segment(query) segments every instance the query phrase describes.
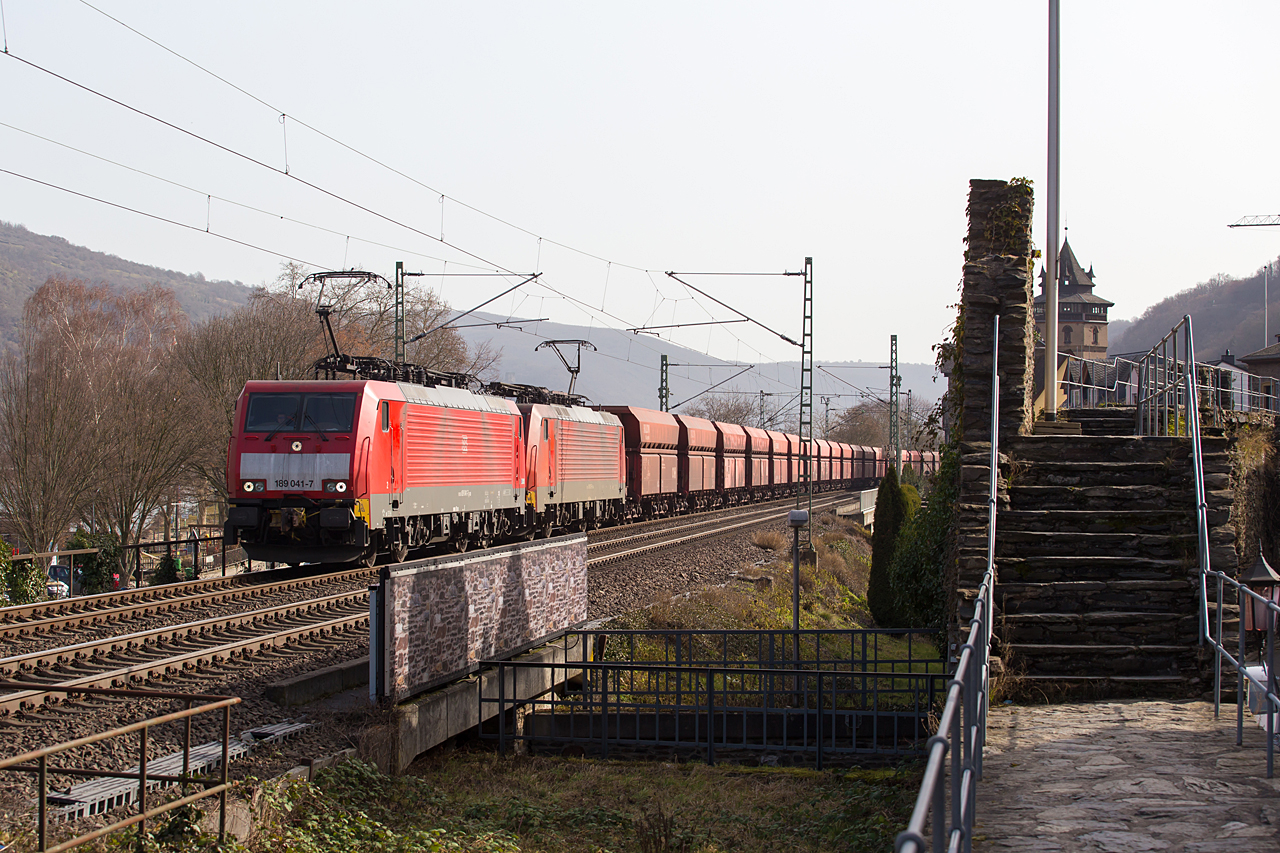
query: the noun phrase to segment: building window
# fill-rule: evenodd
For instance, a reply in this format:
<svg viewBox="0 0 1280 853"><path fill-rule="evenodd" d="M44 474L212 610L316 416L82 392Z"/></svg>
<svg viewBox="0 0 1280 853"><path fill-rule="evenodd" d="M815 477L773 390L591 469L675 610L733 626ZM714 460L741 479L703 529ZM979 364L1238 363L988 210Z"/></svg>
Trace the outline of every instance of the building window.
<svg viewBox="0 0 1280 853"><path fill-rule="evenodd" d="M1064 345L1072 345L1072 332L1071 327L1067 326L1062 328L1062 341Z"/></svg>
<svg viewBox="0 0 1280 853"><path fill-rule="evenodd" d="M1096 346L1099 342L1099 331L1096 326L1091 329L1092 337L1092 344Z"/></svg>

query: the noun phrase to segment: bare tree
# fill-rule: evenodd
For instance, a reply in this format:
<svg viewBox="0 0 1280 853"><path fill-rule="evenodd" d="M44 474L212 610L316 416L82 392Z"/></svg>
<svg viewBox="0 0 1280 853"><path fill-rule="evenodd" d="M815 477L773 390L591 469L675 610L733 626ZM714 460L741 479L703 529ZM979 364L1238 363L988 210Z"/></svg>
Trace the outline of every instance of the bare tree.
<svg viewBox="0 0 1280 853"><path fill-rule="evenodd" d="M715 421L774 430L796 430L795 418L787 419L788 412L780 405L782 401L776 396L742 391L732 387L723 393L712 391L679 408L682 413Z"/></svg>
<svg viewBox="0 0 1280 853"><path fill-rule="evenodd" d="M103 448L96 442L93 428L95 417L89 379L56 339L45 334L37 308L30 301L26 307L19 354L8 354L0 365L0 484L0 499L26 546L40 551L50 543L60 544L85 504Z"/></svg>
<svg viewBox="0 0 1280 853"><path fill-rule="evenodd" d="M188 384L172 362L172 352L187 323L172 291L155 285L137 290L117 290L106 284L89 285L84 282L50 278L28 301L26 315L31 335L56 355L63 378L78 377L77 394L84 413L79 425L94 448L93 463L84 467L76 478L86 501L73 504L75 511L85 515L90 501L97 516L117 534L123 547L136 542L146 520L166 494L181 483L188 461L197 446L200 429L190 416L185 398Z"/></svg>
<svg viewBox="0 0 1280 853"><path fill-rule="evenodd" d="M196 480L223 501L226 496L226 454L233 427L235 402L247 381L257 379L309 379L313 362L325 351L318 322L307 300L286 292L272 293L259 289L252 294L247 305L233 313L211 319L183 334L173 351L173 362L187 379L186 406L190 417L201 426L201 438L188 464Z"/></svg>
<svg viewBox="0 0 1280 853"><path fill-rule="evenodd" d="M831 440L863 446L883 447L888 445L890 431L888 402L877 399L872 399L848 408L837 414L830 435ZM900 396L899 436L903 449L916 450L936 449L937 437L929 420L929 407L927 403L904 394Z"/></svg>

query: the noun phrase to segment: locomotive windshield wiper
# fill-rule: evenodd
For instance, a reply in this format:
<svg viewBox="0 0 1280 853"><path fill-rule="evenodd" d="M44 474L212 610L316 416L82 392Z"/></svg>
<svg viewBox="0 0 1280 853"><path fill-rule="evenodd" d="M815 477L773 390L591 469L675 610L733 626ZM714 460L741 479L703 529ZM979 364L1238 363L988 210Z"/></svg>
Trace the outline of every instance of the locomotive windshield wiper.
<svg viewBox="0 0 1280 853"><path fill-rule="evenodd" d="M322 441L328 442L329 440L323 431L312 417L308 411L304 415L304 422L310 422L310 423L320 435Z"/></svg>
<svg viewBox="0 0 1280 853"><path fill-rule="evenodd" d="M287 425L295 420L294 416L290 415L285 421L278 423L276 427L266 436L265 441L269 441L280 431Z"/></svg>

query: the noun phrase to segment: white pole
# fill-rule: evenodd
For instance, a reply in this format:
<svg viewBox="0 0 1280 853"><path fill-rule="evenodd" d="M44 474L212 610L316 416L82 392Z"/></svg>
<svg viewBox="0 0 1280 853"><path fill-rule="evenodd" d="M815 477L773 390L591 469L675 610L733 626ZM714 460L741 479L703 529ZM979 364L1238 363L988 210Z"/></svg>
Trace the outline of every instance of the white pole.
<svg viewBox="0 0 1280 853"><path fill-rule="evenodd" d="M1269 302L1269 284L1268 280L1271 263L1269 262L1264 268L1264 348L1269 345L1270 340L1268 316Z"/></svg>
<svg viewBox="0 0 1280 853"><path fill-rule="evenodd" d="M1045 401L1045 421L1055 421L1057 411L1057 394L1056 373L1058 346L1058 281L1059 165L1059 0L1049 0L1048 117L1047 240L1047 249L1045 287L1045 318L1046 340L1044 371Z"/></svg>

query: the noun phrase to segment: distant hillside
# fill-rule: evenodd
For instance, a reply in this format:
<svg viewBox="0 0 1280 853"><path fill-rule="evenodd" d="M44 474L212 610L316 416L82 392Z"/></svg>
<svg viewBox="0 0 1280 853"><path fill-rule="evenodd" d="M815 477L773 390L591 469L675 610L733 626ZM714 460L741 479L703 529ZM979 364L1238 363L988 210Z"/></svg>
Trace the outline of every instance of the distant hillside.
<svg viewBox="0 0 1280 853"><path fill-rule="evenodd" d="M670 402L673 406L734 375L741 367L652 336L639 336L623 331L547 322L520 322L503 316L475 312L466 322L507 321L503 328L470 327L459 329L469 344L487 341L503 351L499 371L501 380L566 390L570 376L551 349L534 350L545 339L588 339L598 348L595 352L583 349L576 391L601 404L625 404L656 407L661 355L666 354L673 365L701 365L697 367L672 366L669 371ZM853 362L819 362L826 370L814 370L814 417L824 418L822 397L828 398L833 413L862 401L858 394L863 388L878 396L887 397L888 370L866 367L852 370ZM782 406L799 390L799 362L763 363L711 393L733 390L755 394L762 390ZM900 364L903 398L910 390L917 400L932 404L946 389L945 379L933 382L933 364ZM571 364L575 357L572 347L565 349Z"/></svg>
<svg viewBox="0 0 1280 853"><path fill-rule="evenodd" d="M0 221L0 342L11 343L16 341L24 300L51 276L61 275L69 279L83 279L91 283L106 282L119 286L133 288L158 283L173 290L187 316L194 322L225 313L246 302L251 289L239 282L215 281L133 262L75 245L60 237L35 234L24 227Z"/></svg>
<svg viewBox="0 0 1280 853"><path fill-rule="evenodd" d="M1192 315L1197 360L1216 360L1228 349L1237 356L1243 356L1276 341L1264 341L1264 317L1263 307L1264 277L1260 268L1254 276L1242 279L1219 276L1173 295L1150 307L1116 336L1114 320L1111 324L1109 353L1145 351L1158 342L1186 314ZM1280 282L1274 272L1269 279L1268 307L1271 333L1280 332Z"/></svg>

